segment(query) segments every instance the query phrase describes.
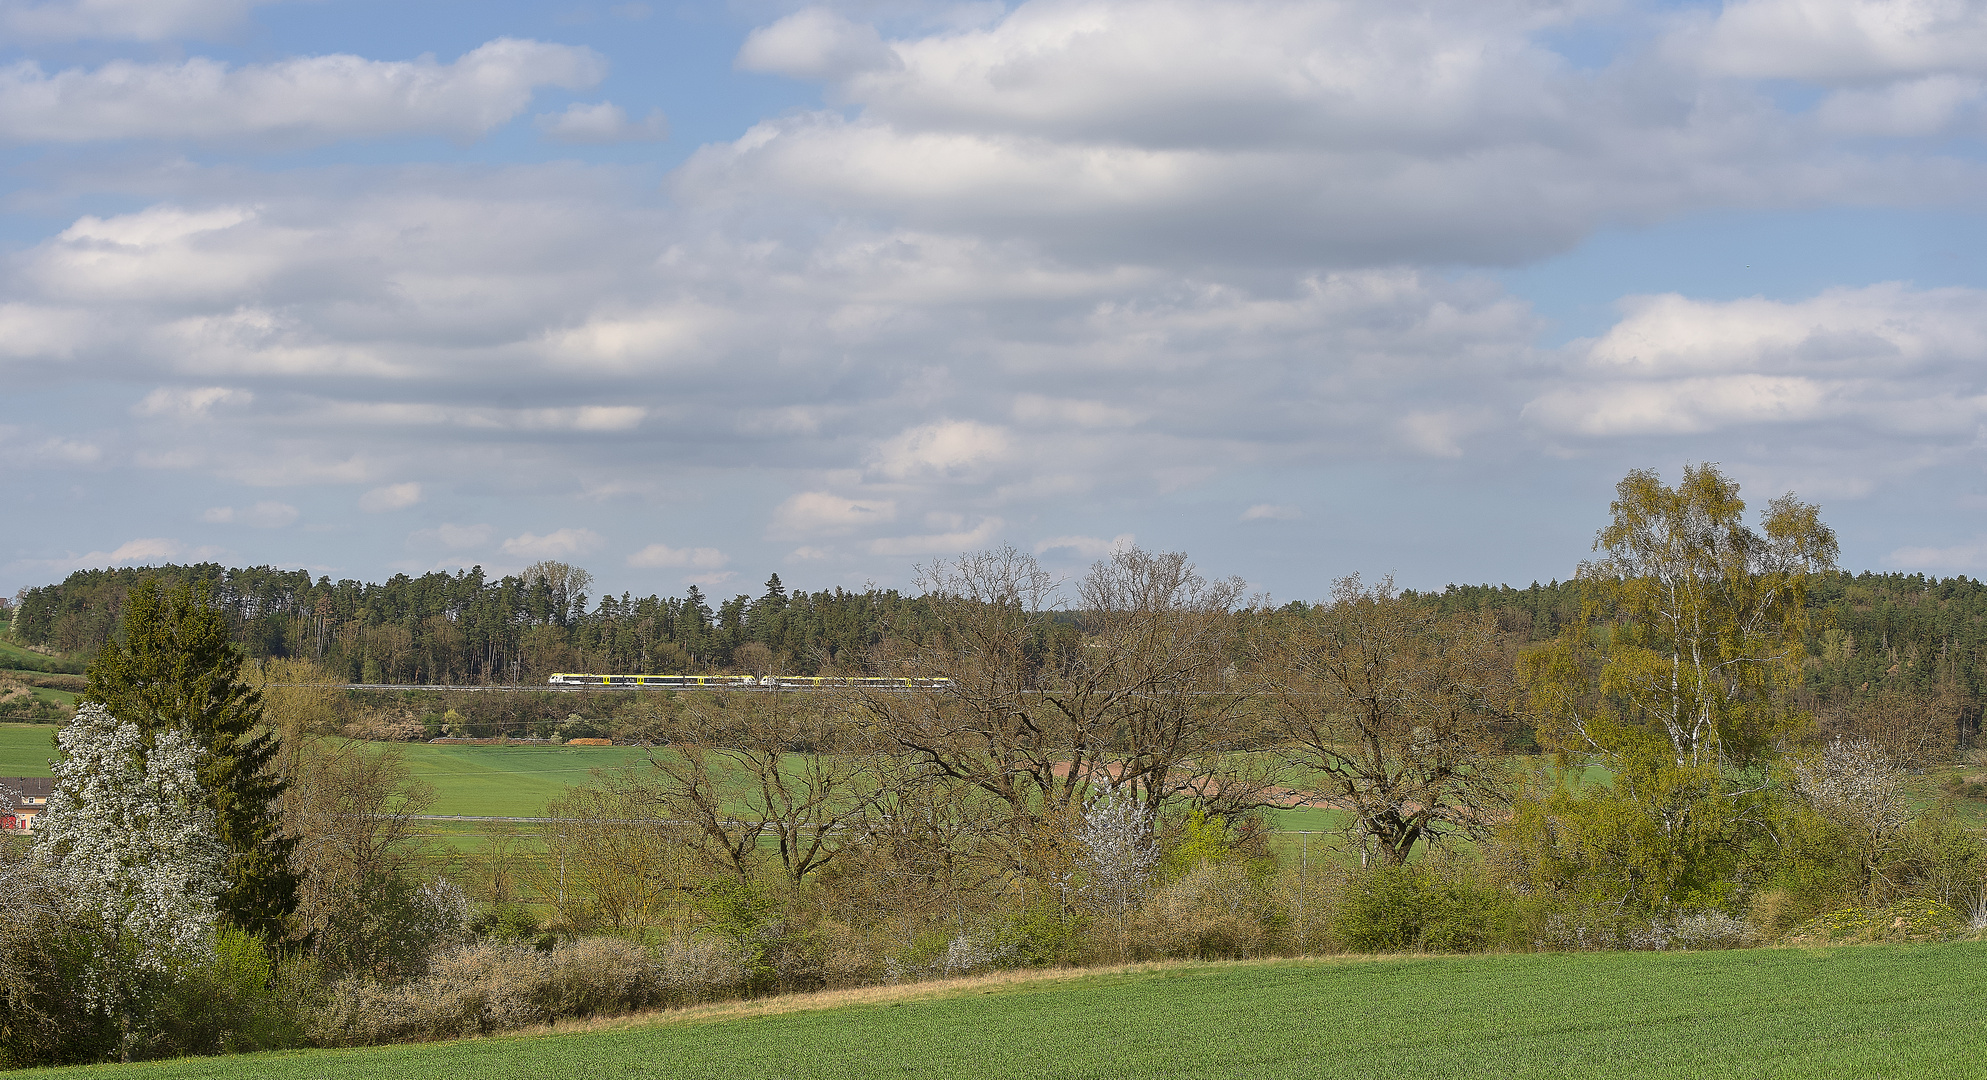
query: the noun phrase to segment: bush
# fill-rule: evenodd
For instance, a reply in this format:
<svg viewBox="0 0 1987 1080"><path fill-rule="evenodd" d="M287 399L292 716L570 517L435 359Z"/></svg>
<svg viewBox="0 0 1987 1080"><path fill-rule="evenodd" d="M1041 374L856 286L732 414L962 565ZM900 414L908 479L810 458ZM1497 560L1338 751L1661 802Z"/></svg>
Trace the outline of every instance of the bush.
<svg viewBox="0 0 1987 1080"><path fill-rule="evenodd" d="M1400 952L1415 951L1460 952L1480 951L1509 936L1515 913L1504 894L1456 876L1443 877L1424 866L1385 867L1355 874L1348 883L1332 926L1339 940L1350 950L1365 952Z"/></svg>
<svg viewBox="0 0 1987 1080"><path fill-rule="evenodd" d="M159 1011L156 1054L215 1054L291 1048L302 1044L305 1034L308 991L314 980L308 961L301 958L278 967L261 938L232 927L216 932L212 956L179 972Z"/></svg>
<svg viewBox="0 0 1987 1080"><path fill-rule="evenodd" d="M510 903L498 903L487 907L469 926L469 931L478 937L504 941L518 941L535 940L540 936L542 929L540 922L530 911L521 905Z"/></svg>
<svg viewBox="0 0 1987 1080"><path fill-rule="evenodd" d="M1678 915L1668 925L1670 947L1680 949L1706 949L1739 948L1755 944L1761 935L1750 923L1718 910L1712 909Z"/></svg>
<svg viewBox="0 0 1987 1080"><path fill-rule="evenodd" d="M312 1022L311 1040L322 1045L365 1045L391 1042L435 1040L498 1032L563 1019L619 1014L662 1005L679 1005L740 992L746 973L735 952L724 943L699 939L668 943L657 954L620 938L586 938L558 945L546 953L523 945L488 941L460 946L437 957L427 975L396 986L365 979L348 979L334 986Z"/></svg>
<svg viewBox="0 0 1987 1080"><path fill-rule="evenodd" d="M659 948L660 982L663 992L662 1005L682 1005L734 996L744 991L747 975L746 966L738 952L726 942L696 936L685 939L673 939Z"/></svg>
<svg viewBox="0 0 1987 1080"><path fill-rule="evenodd" d="M1267 891L1240 865L1203 863L1174 882L1157 890L1138 913L1136 928L1141 953L1206 959L1249 957L1271 946L1284 921L1283 913Z"/></svg>
<svg viewBox="0 0 1987 1080"><path fill-rule="evenodd" d="M1804 924L1788 934L1788 940L1812 943L1939 940L1954 936L1967 922L1949 907L1927 898L1908 898L1881 908L1852 908L1829 913Z"/></svg>

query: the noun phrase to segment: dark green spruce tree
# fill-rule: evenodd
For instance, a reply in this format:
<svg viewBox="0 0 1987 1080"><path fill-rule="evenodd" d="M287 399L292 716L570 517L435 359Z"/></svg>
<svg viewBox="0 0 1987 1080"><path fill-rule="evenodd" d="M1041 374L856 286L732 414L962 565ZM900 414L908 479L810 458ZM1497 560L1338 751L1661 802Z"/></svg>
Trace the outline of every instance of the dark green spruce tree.
<svg viewBox="0 0 1987 1080"><path fill-rule="evenodd" d="M138 725L148 747L161 730L179 729L190 733L206 751L199 774L216 815L219 837L228 849L227 885L217 904L227 922L273 941L282 940L296 903L297 880L288 863L294 840L282 834L278 802L287 783L272 765L280 746L276 734L262 724L261 694L240 679L244 658L233 646L222 613L209 605L204 587L165 588L156 581L142 581L128 593L122 634L108 642L88 668L85 700L104 704L117 720Z"/></svg>

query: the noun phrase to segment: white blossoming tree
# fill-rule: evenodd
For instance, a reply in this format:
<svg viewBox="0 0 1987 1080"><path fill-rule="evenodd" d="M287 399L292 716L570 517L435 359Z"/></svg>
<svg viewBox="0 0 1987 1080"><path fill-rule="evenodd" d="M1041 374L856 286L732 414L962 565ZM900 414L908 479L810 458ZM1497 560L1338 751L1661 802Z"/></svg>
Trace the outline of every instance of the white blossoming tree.
<svg viewBox="0 0 1987 1080"><path fill-rule="evenodd" d="M1081 847L1081 865L1088 872L1092 894L1116 919L1121 956L1128 952L1128 915L1141 898L1159 859L1149 811L1137 800L1112 786L1090 800L1076 826Z"/></svg>
<svg viewBox="0 0 1987 1080"><path fill-rule="evenodd" d="M1880 744L1868 739L1836 739L1810 757L1796 761L1793 766L1798 792L1826 819L1845 830L1861 848L1862 874L1869 902L1874 906L1883 855L1913 816L1904 798L1903 777L1893 760Z"/></svg>
<svg viewBox="0 0 1987 1080"><path fill-rule="evenodd" d="M128 1062L135 1034L132 1023L143 1007L147 985L178 962L210 950L226 856L197 773L201 751L183 731L162 730L148 753L137 725L119 722L103 705L85 703L57 736L62 757L54 766L56 787L36 825L35 856L55 875L94 934L85 946L88 952L86 999L119 1021L121 1058Z"/></svg>

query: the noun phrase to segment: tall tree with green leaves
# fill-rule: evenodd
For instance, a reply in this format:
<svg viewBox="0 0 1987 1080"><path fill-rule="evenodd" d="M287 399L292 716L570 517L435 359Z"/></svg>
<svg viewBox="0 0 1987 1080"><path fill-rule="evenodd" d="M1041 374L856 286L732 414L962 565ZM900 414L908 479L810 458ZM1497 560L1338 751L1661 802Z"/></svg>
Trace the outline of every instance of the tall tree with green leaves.
<svg viewBox="0 0 1987 1080"><path fill-rule="evenodd" d="M1631 471L1618 485L1610 523L1596 537L1599 558L1580 567L1586 622L1520 660L1538 717L1540 740L1562 756L1607 766L1613 784L1567 793L1528 820L1563 874L1607 881L1603 891L1636 894L1656 904L1716 903L1769 807L1769 764L1779 748L1808 723L1786 694L1804 659L1808 590L1818 576L1834 568L1838 542L1815 508L1790 494L1770 501L1755 527L1747 523L1738 484L1709 463L1689 467L1673 489L1652 470Z"/></svg>
<svg viewBox="0 0 1987 1080"><path fill-rule="evenodd" d="M133 589L127 600L123 634L105 645L88 669L84 700L101 704L121 721L135 726L148 750L167 732L182 732L203 751L198 774L228 856L218 908L229 924L280 941L296 903L297 878L288 863L293 841L282 832L279 801L286 782L274 766L279 747L278 735L263 723L260 694L241 679L244 658L232 645L224 618L199 587L166 588L150 580Z"/></svg>

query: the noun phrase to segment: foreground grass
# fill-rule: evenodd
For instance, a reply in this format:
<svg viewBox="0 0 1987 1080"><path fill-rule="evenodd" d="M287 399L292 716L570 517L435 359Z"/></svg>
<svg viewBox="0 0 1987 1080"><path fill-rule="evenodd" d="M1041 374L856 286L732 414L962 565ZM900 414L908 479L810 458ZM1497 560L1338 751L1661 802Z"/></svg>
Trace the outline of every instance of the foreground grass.
<svg viewBox="0 0 1987 1080"><path fill-rule="evenodd" d="M588 1031L346 1051L323 1051L46 1071L61 1076L340 1078L624 1077L739 1078L974 1077L1000 1078L1577 1077L1953 1077L1979 1075L1987 1030L1976 1004L1987 985L1987 944L1959 944L1698 953L1550 954L1162 965L1083 974L1061 973L778 999L645 1018Z"/></svg>

